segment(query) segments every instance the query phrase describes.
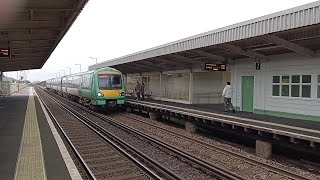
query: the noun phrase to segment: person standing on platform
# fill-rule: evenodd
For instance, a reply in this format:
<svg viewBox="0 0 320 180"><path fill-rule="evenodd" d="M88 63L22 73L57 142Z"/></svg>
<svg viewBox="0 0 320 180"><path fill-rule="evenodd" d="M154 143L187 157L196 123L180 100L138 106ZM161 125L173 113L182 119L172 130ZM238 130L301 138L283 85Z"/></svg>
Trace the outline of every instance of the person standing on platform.
<svg viewBox="0 0 320 180"><path fill-rule="evenodd" d="M141 92L142 100L144 100L145 96L144 92L145 94L145 86L143 82L142 82L140 90Z"/></svg>
<svg viewBox="0 0 320 180"><path fill-rule="evenodd" d="M140 96L141 88L139 81L137 81L137 83L135 87L135 90L137 98L136 100L140 100Z"/></svg>
<svg viewBox="0 0 320 180"><path fill-rule="evenodd" d="M230 82L227 82L227 84L223 90L222 95L224 99L224 109L226 113L231 107L232 112L235 113L235 110L233 104L232 106L231 98L233 94L233 87L232 87Z"/></svg>

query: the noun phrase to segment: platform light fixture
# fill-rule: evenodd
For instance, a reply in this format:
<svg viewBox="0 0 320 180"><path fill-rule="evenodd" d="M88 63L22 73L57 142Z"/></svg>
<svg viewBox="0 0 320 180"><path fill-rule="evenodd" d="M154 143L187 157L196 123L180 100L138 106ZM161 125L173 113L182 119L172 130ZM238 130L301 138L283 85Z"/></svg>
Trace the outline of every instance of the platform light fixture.
<svg viewBox="0 0 320 180"><path fill-rule="evenodd" d="M59 70L64 72L64 77L65 75L65 70Z"/></svg>
<svg viewBox="0 0 320 180"><path fill-rule="evenodd" d="M97 59L99 58L92 57L88 57L91 59L95 59L96 61L96 65L97 63Z"/></svg>

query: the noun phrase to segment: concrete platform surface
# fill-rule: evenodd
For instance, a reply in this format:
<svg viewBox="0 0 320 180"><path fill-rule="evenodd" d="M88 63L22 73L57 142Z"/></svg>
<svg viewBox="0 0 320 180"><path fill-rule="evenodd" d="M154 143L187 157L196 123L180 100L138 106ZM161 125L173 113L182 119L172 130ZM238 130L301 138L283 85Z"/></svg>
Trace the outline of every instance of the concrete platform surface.
<svg viewBox="0 0 320 180"><path fill-rule="evenodd" d="M1 146L0 151L0 179L6 180L17 179L34 179L63 180L74 179L70 175L64 159L61 154L57 143L49 126L48 120L43 111L39 101L32 87L26 87L19 92L0 100L0 142Z"/></svg>
<svg viewBox="0 0 320 180"><path fill-rule="evenodd" d="M253 125L262 125L265 127L275 129L275 128L281 130L286 130L290 127L296 127L291 131L297 133L301 133L312 136L319 135L320 133L320 122L298 119L294 119L265 115L257 114L246 112L239 111L235 113L230 112L224 112L224 108L223 104L185 104L165 101L150 99L146 99L143 101L138 101L131 97L127 98L132 102L137 102L141 104L145 103L153 103L157 104L166 105L178 108L185 108L187 112L189 110L187 109L200 111L206 113L211 116L213 115L209 113L215 113L221 115L221 117L225 116L227 119L232 121L237 119L237 118L241 119L242 118L246 119L251 120L246 122ZM304 132L304 129L309 130ZM244 120L240 122L245 122Z"/></svg>

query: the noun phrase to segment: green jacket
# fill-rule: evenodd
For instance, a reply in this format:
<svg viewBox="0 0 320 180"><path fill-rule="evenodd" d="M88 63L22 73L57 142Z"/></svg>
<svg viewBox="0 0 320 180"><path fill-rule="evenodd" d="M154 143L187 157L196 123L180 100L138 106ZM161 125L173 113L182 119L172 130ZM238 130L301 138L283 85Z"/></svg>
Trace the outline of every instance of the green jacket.
<svg viewBox="0 0 320 180"><path fill-rule="evenodd" d="M136 92L140 92L141 90L140 84L138 84L135 86L135 90Z"/></svg>

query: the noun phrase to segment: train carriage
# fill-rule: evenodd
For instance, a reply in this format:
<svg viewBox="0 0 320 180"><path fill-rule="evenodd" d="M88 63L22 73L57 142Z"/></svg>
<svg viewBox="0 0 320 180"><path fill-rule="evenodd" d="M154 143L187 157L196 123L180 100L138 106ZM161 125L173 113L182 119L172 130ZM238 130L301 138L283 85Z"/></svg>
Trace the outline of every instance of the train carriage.
<svg viewBox="0 0 320 180"><path fill-rule="evenodd" d="M106 67L100 69L81 73L64 76L60 78L56 78L52 79L47 82L47 88L52 89L62 95L80 103L93 109L101 109L109 107L117 107L125 105L125 79L123 74L119 71L113 68Z"/></svg>

